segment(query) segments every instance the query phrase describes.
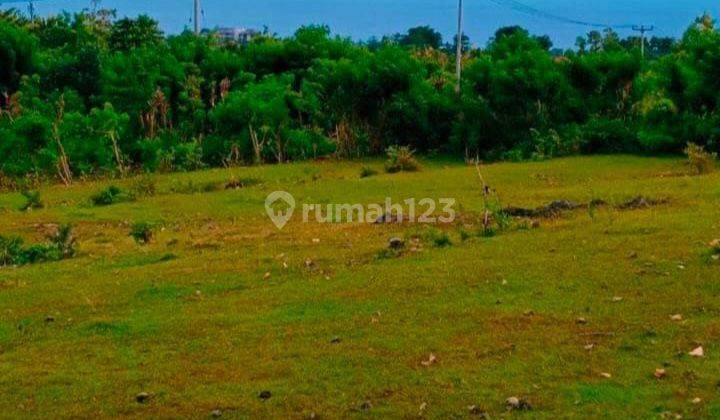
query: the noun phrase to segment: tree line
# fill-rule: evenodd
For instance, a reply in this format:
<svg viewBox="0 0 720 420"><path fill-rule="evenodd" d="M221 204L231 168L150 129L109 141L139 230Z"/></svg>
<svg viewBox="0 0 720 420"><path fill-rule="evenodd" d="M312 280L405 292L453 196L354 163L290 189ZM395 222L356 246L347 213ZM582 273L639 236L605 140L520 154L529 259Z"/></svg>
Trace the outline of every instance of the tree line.
<svg viewBox="0 0 720 420"><path fill-rule="evenodd" d="M548 36L534 36L521 27L502 27L483 48L471 48L465 36L464 77L459 95L455 87L453 45L443 43L442 36L428 26L410 29L407 33L361 42L332 35L326 26L305 26L286 39L266 33L245 44L225 42L212 34L197 36L189 32L165 37L157 22L146 16L118 19L111 10L28 19L13 11L0 13L0 173L6 177L55 176L67 183L77 176L100 176L136 170L182 170L265 162L283 162L334 155L345 159L383 153L389 146L404 145L423 153L443 153L487 159L529 159L581 153L679 153L689 141L715 151L719 150L720 35L707 14L691 24L681 39L655 38L646 41L646 58L641 57L639 38L620 38L612 29L579 38L575 49L555 50Z"/></svg>

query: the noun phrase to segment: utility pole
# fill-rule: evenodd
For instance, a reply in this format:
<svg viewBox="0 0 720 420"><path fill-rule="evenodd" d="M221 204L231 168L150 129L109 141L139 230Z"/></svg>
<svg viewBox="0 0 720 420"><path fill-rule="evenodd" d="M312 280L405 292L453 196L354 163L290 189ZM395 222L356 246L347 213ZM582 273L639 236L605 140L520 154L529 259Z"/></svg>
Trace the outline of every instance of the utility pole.
<svg viewBox="0 0 720 420"><path fill-rule="evenodd" d="M458 32L456 40L456 75L457 79L456 92L459 93L461 92L462 64L462 59L463 49L462 45L463 27L463 0L459 0L458 7Z"/></svg>
<svg viewBox="0 0 720 420"><path fill-rule="evenodd" d="M641 55L644 60L645 57L645 35L647 32L651 32L654 30L654 26L636 25L632 27L632 31L640 32L641 36L640 35L641 41Z"/></svg>
<svg viewBox="0 0 720 420"><path fill-rule="evenodd" d="M200 0L194 0L194 31L196 35L199 35L201 30L201 21L200 23L201 15L201 7Z"/></svg>

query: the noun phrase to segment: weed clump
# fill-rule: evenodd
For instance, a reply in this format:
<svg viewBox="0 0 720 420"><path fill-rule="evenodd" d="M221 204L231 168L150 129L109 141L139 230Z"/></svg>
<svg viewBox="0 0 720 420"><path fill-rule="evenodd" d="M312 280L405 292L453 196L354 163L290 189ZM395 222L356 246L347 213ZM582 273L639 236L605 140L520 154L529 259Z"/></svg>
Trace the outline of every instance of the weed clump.
<svg viewBox="0 0 720 420"><path fill-rule="evenodd" d="M415 159L413 150L406 146L390 146L386 151L388 158L388 160L385 165L385 169L387 173L410 172L418 171L420 168L419 162Z"/></svg>
<svg viewBox="0 0 720 420"><path fill-rule="evenodd" d="M17 237L12 238L8 238L0 236L0 266L19 266L44 262L58 261L74 257L76 253L75 246L76 242L75 238L72 234L72 227L69 225L61 225L54 234L48 236L46 243L36 244L25 246L23 240Z"/></svg>
<svg viewBox="0 0 720 420"><path fill-rule="evenodd" d="M251 187L260 184L259 180L251 178L238 178L232 177L225 185L225 190L236 190Z"/></svg>
<svg viewBox="0 0 720 420"><path fill-rule="evenodd" d="M147 244L151 242L154 235L154 228L152 224L147 222L138 222L133 225L131 229L130 236L134 239L136 243L143 245Z"/></svg>
<svg viewBox="0 0 720 420"><path fill-rule="evenodd" d="M374 176L378 174L378 171L368 166L363 166L361 169L360 174L360 178L366 178Z"/></svg>
<svg viewBox="0 0 720 420"><path fill-rule="evenodd" d="M717 154L706 151L703 147L692 143L688 143L686 148L684 151L688 158L688 163L698 175L711 173L715 171L716 167Z"/></svg>
<svg viewBox="0 0 720 420"><path fill-rule="evenodd" d="M41 200L40 192L31 190L25 190L21 192L26 201L20 208L20 211L27 211L39 209L43 209L44 205Z"/></svg>
<svg viewBox="0 0 720 420"><path fill-rule="evenodd" d="M118 187L114 185L111 185L92 196L91 199L92 203L96 206L107 206L127 201L131 201L135 198L130 194L126 193Z"/></svg>
<svg viewBox="0 0 720 420"><path fill-rule="evenodd" d="M154 177L150 175L144 175L135 180L135 181L131 187L131 191L133 196L142 197L151 197L156 195L157 191L157 185Z"/></svg>
<svg viewBox="0 0 720 420"><path fill-rule="evenodd" d="M184 182L180 181L175 182L170 188L170 192L176 194L197 194L208 193L218 191L221 189L221 185L217 183L211 182L198 183L190 180Z"/></svg>

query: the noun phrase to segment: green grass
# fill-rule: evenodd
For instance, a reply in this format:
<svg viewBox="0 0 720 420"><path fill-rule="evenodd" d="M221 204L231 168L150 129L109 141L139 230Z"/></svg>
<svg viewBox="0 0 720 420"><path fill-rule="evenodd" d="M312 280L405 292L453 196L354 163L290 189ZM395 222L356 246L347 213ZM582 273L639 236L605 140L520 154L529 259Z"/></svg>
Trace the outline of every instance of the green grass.
<svg viewBox="0 0 720 420"><path fill-rule="evenodd" d="M421 172L358 177L363 166L379 166L381 162L309 163L155 176L156 194L106 207L91 206L89 197L111 184L97 182L40 188L45 208L19 212L20 193L0 193L0 236L21 236L29 243L43 240L47 223L73 223L78 241L78 256L61 262L0 269L0 406L6 417L95 416L207 417L218 407L229 418L286 417L301 418L314 412L323 417L415 417L425 402L424 417L466 417L474 404L496 417L505 413L504 400L512 395L528 399L535 410L512 416L650 418L669 411L690 418L719 416L720 365L720 265L708 257L708 242L720 236L720 175L689 176L682 160L616 156L571 158L545 162L489 165L482 172L505 206L536 207L558 199L587 202L598 197L614 205L640 195L669 203L643 210L619 211L610 206L569 212L555 219L541 219L539 228L511 228L488 238L471 235L483 206L475 168L451 161L425 161ZM280 232L265 217L264 202L267 193L280 189L290 191L300 203L381 203L387 195L394 199L455 197L462 223L438 227L420 250L377 259L391 237L410 237L417 226L300 223L297 217ZM176 185L224 185L233 178L258 180L240 189L203 189L188 195ZM134 222L152 222L155 234L149 244L140 246L129 235ZM695 360L686 353L703 344L707 357ZM134 401L140 391L153 395L146 405ZM667 378L655 380L654 369L666 366ZM127 191L136 180L112 182ZM257 395L267 389L273 397L263 403ZM435 365L423 366L431 353L438 357ZM365 400L373 404L368 412L358 409ZM672 314L684 314L683 322L670 321ZM587 318L587 326L576 323L577 317Z"/></svg>

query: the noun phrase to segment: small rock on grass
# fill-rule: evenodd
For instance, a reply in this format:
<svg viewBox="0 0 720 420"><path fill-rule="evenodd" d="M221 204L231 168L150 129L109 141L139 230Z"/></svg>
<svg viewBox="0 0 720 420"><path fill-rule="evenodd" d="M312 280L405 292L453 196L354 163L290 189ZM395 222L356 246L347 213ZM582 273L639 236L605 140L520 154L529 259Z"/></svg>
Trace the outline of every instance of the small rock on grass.
<svg viewBox="0 0 720 420"><path fill-rule="evenodd" d="M671 318L672 321L681 321L683 320L683 316L680 314L674 314L676 315L672 315Z"/></svg>
<svg viewBox="0 0 720 420"><path fill-rule="evenodd" d="M655 370L654 377L657 379L662 379L666 377L667 375L667 373L665 369L659 368Z"/></svg>
<svg viewBox="0 0 720 420"><path fill-rule="evenodd" d="M509 397L506 401L506 408L511 411L514 410L528 411L532 410L532 406L527 400L516 397L512 396L514 397Z"/></svg>
<svg viewBox="0 0 720 420"><path fill-rule="evenodd" d="M389 248L393 250L400 250L404 248L405 246L405 242L402 238L394 237L389 240Z"/></svg>
<svg viewBox="0 0 720 420"><path fill-rule="evenodd" d="M151 397L149 393L145 392L141 392L136 395L135 399L137 403L143 404L147 403L150 399Z"/></svg>
<svg viewBox="0 0 720 420"><path fill-rule="evenodd" d="M334 337L333 337L330 342L332 344L339 344L341 341L340 337L336 337L338 336Z"/></svg>
<svg viewBox="0 0 720 420"><path fill-rule="evenodd" d="M264 401L265 401L271 398L272 396L271 392L267 390L263 390L265 391L260 392L258 396L258 398Z"/></svg>
<svg viewBox="0 0 720 420"><path fill-rule="evenodd" d="M222 417L223 413L222 410L218 409L211 411L211 415L213 418L217 418Z"/></svg>
<svg viewBox="0 0 720 420"><path fill-rule="evenodd" d="M696 348L689 353L690 356L694 357L701 358L705 356L703 347L701 346Z"/></svg>
<svg viewBox="0 0 720 420"><path fill-rule="evenodd" d="M472 416L478 417L482 419L488 419L489 417L488 413L480 408L481 407L474 405L468 406L469 414Z"/></svg>
<svg viewBox="0 0 720 420"><path fill-rule="evenodd" d="M588 322L586 318L581 317L576 319L576 323L579 325L586 325Z"/></svg>

